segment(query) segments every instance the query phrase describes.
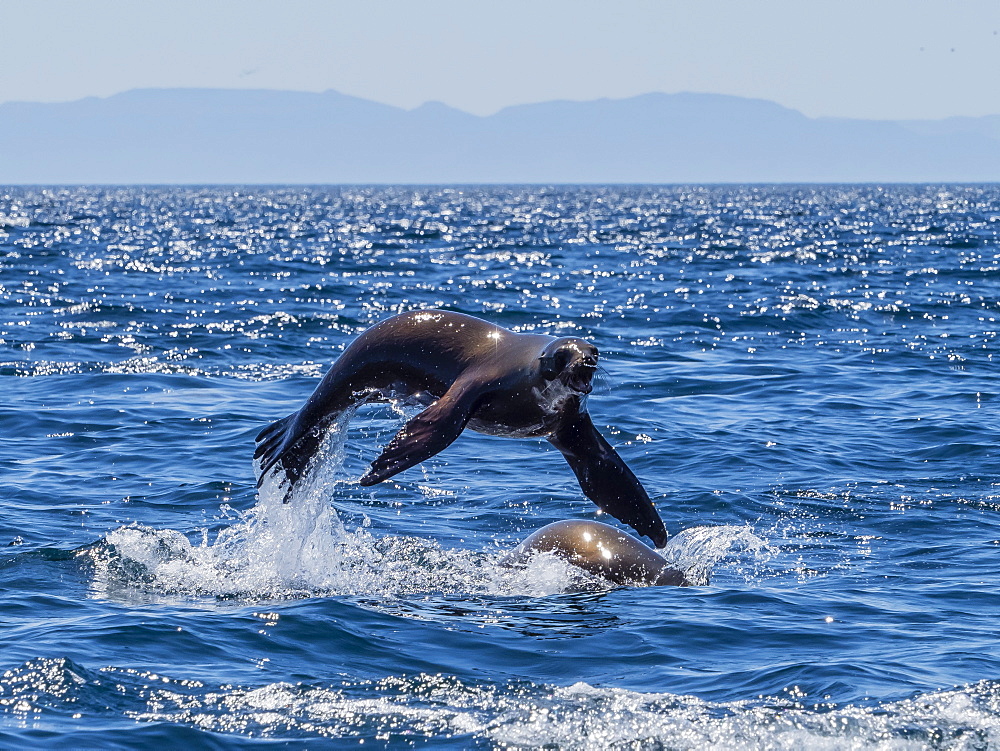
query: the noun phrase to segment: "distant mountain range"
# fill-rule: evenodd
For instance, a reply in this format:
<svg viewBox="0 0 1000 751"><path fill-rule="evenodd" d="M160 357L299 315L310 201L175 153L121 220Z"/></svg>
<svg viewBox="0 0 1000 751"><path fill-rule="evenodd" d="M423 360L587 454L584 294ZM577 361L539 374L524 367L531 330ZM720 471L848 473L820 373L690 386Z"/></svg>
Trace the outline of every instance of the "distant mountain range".
<svg viewBox="0 0 1000 751"><path fill-rule="evenodd" d="M648 94L620 100L556 101L511 107L482 118L433 102L410 111L334 92L314 93L262 90L145 89L99 98L52 104L11 102L0 105L0 184L560 183L865 182L1000 181L1000 116L922 121L878 121L808 117L769 101L711 94Z"/></svg>

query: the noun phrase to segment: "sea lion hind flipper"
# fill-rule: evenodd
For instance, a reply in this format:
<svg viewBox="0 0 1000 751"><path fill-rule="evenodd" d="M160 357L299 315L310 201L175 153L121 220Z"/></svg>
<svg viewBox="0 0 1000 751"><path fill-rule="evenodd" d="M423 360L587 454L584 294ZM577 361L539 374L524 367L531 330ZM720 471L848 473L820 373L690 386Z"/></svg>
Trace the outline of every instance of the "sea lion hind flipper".
<svg viewBox="0 0 1000 751"><path fill-rule="evenodd" d="M288 422L298 413L296 412L286 417L269 424L259 431L254 440L259 443L267 438L272 436L277 432L282 430L286 427Z"/></svg>
<svg viewBox="0 0 1000 751"><path fill-rule="evenodd" d="M667 539L667 532L659 515L638 479L612 447L597 430L588 413L581 411L572 416L568 416L548 439L563 454L576 476L585 495L603 510L652 540L657 547L665 546Z"/></svg>
<svg viewBox="0 0 1000 751"><path fill-rule="evenodd" d="M253 458L259 462L259 471L257 485L259 489L267 476L276 468L283 474L288 483L289 492L305 471L306 467L318 448L323 432L318 426L297 437L292 434L297 429L296 420L300 413L296 412L271 424L260 431L256 438L257 443ZM284 501L288 501L288 492Z"/></svg>
<svg viewBox="0 0 1000 751"><path fill-rule="evenodd" d="M374 485L424 461L448 447L463 431L471 416L478 392L463 387L462 383L455 383L445 395L408 421L373 462L369 470L359 481L362 486Z"/></svg>

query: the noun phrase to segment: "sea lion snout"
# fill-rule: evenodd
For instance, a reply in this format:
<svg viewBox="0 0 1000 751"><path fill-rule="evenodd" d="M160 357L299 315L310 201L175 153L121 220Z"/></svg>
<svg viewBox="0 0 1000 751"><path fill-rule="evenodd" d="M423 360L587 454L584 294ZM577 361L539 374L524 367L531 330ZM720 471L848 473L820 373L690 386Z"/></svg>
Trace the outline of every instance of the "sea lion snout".
<svg viewBox="0 0 1000 751"><path fill-rule="evenodd" d="M597 370L599 353L595 346L585 340L574 337L565 337L551 342L543 351L540 358L542 375L549 380L558 380L568 387L580 393L589 394L592 390L592 379Z"/></svg>

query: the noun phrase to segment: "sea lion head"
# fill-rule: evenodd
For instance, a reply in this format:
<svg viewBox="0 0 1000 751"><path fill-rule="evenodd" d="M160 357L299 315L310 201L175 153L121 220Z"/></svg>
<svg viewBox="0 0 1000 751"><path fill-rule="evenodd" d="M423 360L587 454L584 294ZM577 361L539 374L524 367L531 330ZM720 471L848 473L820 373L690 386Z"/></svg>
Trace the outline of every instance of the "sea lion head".
<svg viewBox="0 0 1000 751"><path fill-rule="evenodd" d="M589 394L592 389L592 379L597 370L598 352L596 347L583 339L572 337L565 337L554 340L544 348L539 358L541 376L547 380L557 380L572 390L584 394Z"/></svg>

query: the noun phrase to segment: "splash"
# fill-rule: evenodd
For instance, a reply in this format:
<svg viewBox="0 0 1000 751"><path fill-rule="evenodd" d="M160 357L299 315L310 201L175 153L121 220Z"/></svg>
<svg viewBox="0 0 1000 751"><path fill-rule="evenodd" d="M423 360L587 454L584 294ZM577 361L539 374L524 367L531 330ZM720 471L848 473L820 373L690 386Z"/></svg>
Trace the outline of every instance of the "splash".
<svg viewBox="0 0 1000 751"><path fill-rule="evenodd" d="M149 593L229 599L279 599L331 595L361 595L392 599L419 594L485 594L543 596L587 586L589 576L560 560L547 557L532 561L528 567L516 570L500 565L501 553L447 549L430 540L406 536L374 537L364 526L348 531L330 502L340 487L357 481L343 474L345 419L330 429L321 449L285 504L287 485L275 472L264 477L257 504L246 513L224 509L236 519L209 541L207 530L196 543L180 532L132 524L113 531L89 553L95 565L94 589L99 596L121 596L123 589L140 588Z"/></svg>
<svg viewBox="0 0 1000 751"><path fill-rule="evenodd" d="M726 525L716 526L694 527L678 532L659 553L667 560L671 567L684 572L687 579L694 585L705 585L709 583L712 572L719 563L736 553L747 553L756 559L765 559L770 553L767 541L755 535L749 527Z"/></svg>
<svg viewBox="0 0 1000 751"><path fill-rule="evenodd" d="M222 507L235 520L210 540L206 529L196 543L179 531L132 524L115 530L88 552L95 565L94 589L97 596L120 597L138 589L149 595L187 596L250 600L342 595L388 599L428 594L455 595L543 596L568 592L612 588L612 583L587 573L550 554L535 555L523 566L512 568L502 564L504 550L475 551L444 548L435 541L409 536L374 537L363 523L358 529L346 529L331 502L340 488L357 482L344 472L346 426L350 415L344 415L328 432L319 451L285 503L288 488L282 475L273 471L263 478L257 504L245 513ZM693 583L706 584L713 568L732 550L760 547L763 542L741 527L701 527L679 533L663 552L672 566L685 571Z"/></svg>
<svg viewBox="0 0 1000 751"><path fill-rule="evenodd" d="M444 548L434 541L408 536L373 537L366 529L346 530L331 506L295 508L293 504L270 506L259 504L239 522L221 532L214 542L193 543L180 532L133 525L114 530L91 554L95 564L94 589L99 596L120 597L123 589L141 588L148 593L253 600L339 595L366 596L391 599L420 595L520 596L537 597L570 592L613 588L612 583L579 569L550 553L535 554L525 565L513 568L500 564L505 551L485 552ZM713 567L740 545L750 545L756 538L742 528L694 528L666 549L671 565L684 571L693 584L707 584ZM696 551L709 550L702 558Z"/></svg>

